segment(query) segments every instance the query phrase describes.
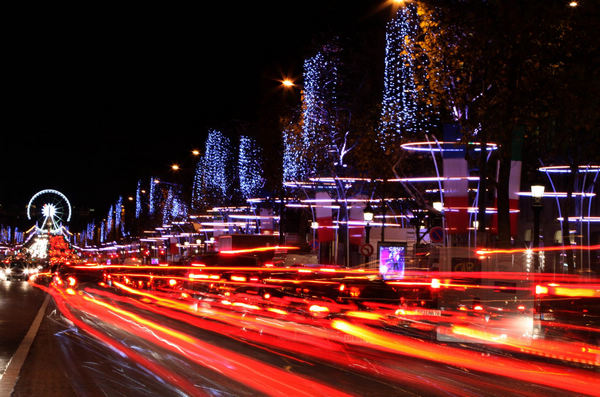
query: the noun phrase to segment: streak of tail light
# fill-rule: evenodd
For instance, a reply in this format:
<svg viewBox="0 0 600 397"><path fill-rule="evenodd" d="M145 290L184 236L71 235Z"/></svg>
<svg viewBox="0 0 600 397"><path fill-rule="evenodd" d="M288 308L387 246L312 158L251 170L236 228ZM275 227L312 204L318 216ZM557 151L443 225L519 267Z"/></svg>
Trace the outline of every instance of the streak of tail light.
<svg viewBox="0 0 600 397"><path fill-rule="evenodd" d="M336 319L331 322L332 328L355 337L368 346L383 350L469 369L517 379L586 394L590 394L590 385L597 382L597 376L581 370L567 369L556 365L537 363L529 363L509 358L497 357L487 360L482 360L481 354L447 346L443 346L394 334L379 332L372 329L356 325L343 320Z"/></svg>
<svg viewBox="0 0 600 397"><path fill-rule="evenodd" d="M311 312L318 313L326 313L330 311L328 307L316 305L311 305L309 309Z"/></svg>
<svg viewBox="0 0 600 397"><path fill-rule="evenodd" d="M194 343L195 339L185 334L166 327L160 325L154 321L148 320L131 312L117 307L108 303L85 296L82 298L87 301L103 307L113 312L129 318L139 324L142 324L157 331L159 331L179 340L190 343Z"/></svg>
<svg viewBox="0 0 600 397"><path fill-rule="evenodd" d="M368 375L377 374L377 376L403 383L410 382L417 386L423 386L422 377L382 365L371 360L367 361L361 356L351 355L341 347L347 342L347 338L341 338L337 333L333 334L325 329L312 327L305 329L300 326L291 325L292 331L285 331L285 323L274 323L273 333L269 335L269 330L263 328L255 329L256 333L250 333L241 327L247 327L248 323L233 322L234 326L224 325L219 325L213 321L204 320L186 315L182 318L180 314L168 310L162 311L156 308L144 306L148 310L187 322L196 326L226 335L235 337L238 341L249 344L258 348L265 349L264 344L273 348L315 358L321 361L326 361L362 372ZM462 389L445 384L441 387L458 395ZM306 363L293 356L283 355L284 357ZM342 344L331 343L328 339L336 339ZM429 387L438 381L433 379L428 381ZM298 338L297 331L304 334L304 338ZM257 343L248 343L248 338ZM281 355L279 351L270 352ZM116 299L125 299L120 296Z"/></svg>
<svg viewBox="0 0 600 397"><path fill-rule="evenodd" d="M536 340L515 338L505 334L498 334L464 326L452 326L449 331L454 334L468 337L477 340L482 340L487 342L498 343L503 348L549 358L567 361L579 362L595 366L600 366L600 357L596 357L597 346L557 341Z"/></svg>
<svg viewBox="0 0 600 397"><path fill-rule="evenodd" d="M299 249L299 247L289 246L269 246L267 247L261 247L245 249L231 250L221 250L219 254L231 255L247 253L262 252L270 251L285 250L294 250Z"/></svg>
<svg viewBox="0 0 600 397"><path fill-rule="evenodd" d="M264 329L265 325L264 321L244 313L239 313L226 310L220 310L216 307L204 308L199 306L197 310L191 309L187 304L164 298L156 297L155 303L168 308L178 310L177 312L163 310L157 313L172 318L185 321L200 327L205 328L210 327L205 323L198 323L198 319L192 316L201 315L219 321L225 322L236 327L242 327L246 329L253 329L261 333L270 331ZM273 332L280 337L296 338L299 334L303 335L305 343L309 343L321 346L323 348L336 349L326 341L331 335L326 328L305 327L299 322L278 322ZM153 295L129 288L121 284L115 283L116 286L132 294L147 297L153 297ZM232 306L232 302L227 300L222 300L220 303L228 306ZM155 309L146 305L143 309L154 311ZM282 314L282 312L272 310L271 312ZM300 320L305 317L295 317L296 320ZM289 316L289 311L284 313ZM136 305L132 301L128 303ZM97 290L93 293L99 293ZM180 312L190 313L185 314Z"/></svg>
<svg viewBox="0 0 600 397"><path fill-rule="evenodd" d="M323 395L334 396L346 396L347 394L307 378L289 373L276 367L269 365L226 349L209 344L183 333L161 325L128 311L90 297L83 297L88 302L99 305L111 312L128 318L134 321L137 325L124 321L119 316L111 316L111 322L138 336L151 341L162 347L181 355L198 364L216 371L263 393L269 395L290 396L288 395L305 396ZM100 310L95 314L106 320L105 310ZM136 328L141 324L156 332L147 332L145 328Z"/></svg>
<svg viewBox="0 0 600 397"><path fill-rule="evenodd" d="M120 354L127 357L141 366L147 369L163 380L175 386L183 392L191 396L207 396L208 394L201 390L184 378L155 362L147 358L104 333L94 328L83 321L76 317L68 306L66 296L62 295L59 290L52 288L48 288L38 284L34 284L36 287L41 289L53 296L56 306L63 315L77 327L106 345Z"/></svg>
<svg viewBox="0 0 600 397"><path fill-rule="evenodd" d="M372 320L380 320L385 319L383 318L385 317L380 314L371 312L353 311L349 311L344 313L345 316L363 319Z"/></svg>
<svg viewBox="0 0 600 397"><path fill-rule="evenodd" d="M474 252L479 255L504 254L525 253L528 251L534 252L543 251L551 251L574 250L600 250L600 244L596 245L577 245L561 246L549 246L534 248L508 249L478 249Z"/></svg>
<svg viewBox="0 0 600 397"><path fill-rule="evenodd" d="M600 285L579 285L581 284L573 285L560 285L551 283L545 286L536 285L536 294L549 294L557 296L573 297L577 297L596 298L600 297Z"/></svg>
<svg viewBox="0 0 600 397"><path fill-rule="evenodd" d="M284 315L285 315L289 313L284 310L283 310L276 308L267 308L266 310L277 314Z"/></svg>

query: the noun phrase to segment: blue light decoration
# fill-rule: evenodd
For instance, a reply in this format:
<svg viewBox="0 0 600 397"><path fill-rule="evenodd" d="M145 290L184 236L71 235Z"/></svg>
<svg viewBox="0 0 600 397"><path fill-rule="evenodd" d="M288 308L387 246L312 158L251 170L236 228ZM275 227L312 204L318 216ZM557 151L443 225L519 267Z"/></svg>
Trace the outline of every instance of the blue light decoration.
<svg viewBox="0 0 600 397"><path fill-rule="evenodd" d="M425 81L427 74L427 59L420 53L417 57L420 18L417 11L418 4L409 3L399 8L395 16L386 26L386 46L384 80L384 88L380 128L378 132L378 141L383 148L389 147L397 138L415 136L416 134L430 131L439 118L433 108L431 102L427 97L429 92L419 81Z"/></svg>
<svg viewBox="0 0 600 397"><path fill-rule="evenodd" d="M202 154L197 162L193 179L191 207L196 210L201 208L203 204L203 190L205 186L203 176L204 174L203 169L204 161L204 157Z"/></svg>
<svg viewBox="0 0 600 397"><path fill-rule="evenodd" d="M15 227L14 232L14 237L13 239L16 244L22 244L23 242L24 237L24 233L18 230L18 227Z"/></svg>
<svg viewBox="0 0 600 397"><path fill-rule="evenodd" d="M206 140L206 147L204 159L204 180L208 186L218 190L224 196L226 196L231 184L227 176L227 170L230 159L230 140L223 134L219 131L215 130L210 130Z"/></svg>
<svg viewBox="0 0 600 397"><path fill-rule="evenodd" d="M106 242L106 235L105 222L101 222L100 231L100 241L102 244L105 240Z"/></svg>
<svg viewBox="0 0 600 397"><path fill-rule="evenodd" d="M86 228L86 237L87 241L91 241L93 243L94 238L94 234L95 226L93 222L89 222Z"/></svg>
<svg viewBox="0 0 600 397"><path fill-rule="evenodd" d="M139 219L141 214L142 209L141 198L141 180L137 180L136 197L135 217L135 219Z"/></svg>
<svg viewBox="0 0 600 397"><path fill-rule="evenodd" d="M231 144L229 139L224 134L217 130L209 130L205 143L205 149L204 154L198 162L194 179L192 199L193 205L196 209L202 206L221 203L228 196L233 184L233 177L232 173L233 165L231 160L232 156Z"/></svg>
<svg viewBox="0 0 600 397"><path fill-rule="evenodd" d="M181 192L178 192L178 194L174 195L171 207L171 216L173 220L178 219L186 219L188 214L188 207L181 196Z"/></svg>
<svg viewBox="0 0 600 397"><path fill-rule="evenodd" d="M319 167L319 162L326 159L331 145L338 141L338 132L336 126L337 114L336 110L339 79L339 47L334 44L326 45L312 57L305 60L303 77L304 85L302 100L303 118L302 123L302 136L303 152L310 155L306 156L307 162L306 166L309 174L314 175Z"/></svg>
<svg viewBox="0 0 600 397"><path fill-rule="evenodd" d="M298 131L298 129L294 123L291 123L283 129L283 172L283 182L302 181L308 177L305 157L303 152L302 131Z"/></svg>
<svg viewBox="0 0 600 397"><path fill-rule="evenodd" d="M162 220L163 225L170 223L172 219L171 215L172 215L171 209L173 204L173 191L172 187L169 187L166 199L163 207Z"/></svg>
<svg viewBox="0 0 600 397"><path fill-rule="evenodd" d="M11 230L10 226L6 227L3 226L3 224L0 228L0 242L1 242L9 244L11 243Z"/></svg>
<svg viewBox="0 0 600 397"><path fill-rule="evenodd" d="M156 178L152 177L150 179L149 191L148 200L149 207L148 211L149 215L154 215L156 209L155 192L156 190L155 185L157 184L156 181L160 181Z"/></svg>
<svg viewBox="0 0 600 397"><path fill-rule="evenodd" d="M113 217L114 209L113 205L111 205L108 212L106 224L106 230L107 238L110 237L111 233L113 229Z"/></svg>
<svg viewBox="0 0 600 397"><path fill-rule="evenodd" d="M238 174L241 193L245 199L257 197L263 187L265 182L261 160L262 156L261 150L254 138L242 135L240 136L238 160Z"/></svg>
<svg viewBox="0 0 600 397"><path fill-rule="evenodd" d="M117 236L120 232L122 236L123 234L123 227L121 213L122 215L122 207L123 197L119 196L116 203L115 204L115 231L117 234Z"/></svg>

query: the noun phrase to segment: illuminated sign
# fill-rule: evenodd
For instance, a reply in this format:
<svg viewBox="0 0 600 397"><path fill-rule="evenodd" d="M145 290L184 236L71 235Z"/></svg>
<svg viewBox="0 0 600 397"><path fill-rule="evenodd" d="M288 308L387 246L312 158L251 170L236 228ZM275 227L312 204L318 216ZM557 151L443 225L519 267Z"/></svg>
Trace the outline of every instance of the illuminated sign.
<svg viewBox="0 0 600 397"><path fill-rule="evenodd" d="M393 243L378 243L379 272L383 279L396 279L404 277L406 249L406 244L397 242Z"/></svg>

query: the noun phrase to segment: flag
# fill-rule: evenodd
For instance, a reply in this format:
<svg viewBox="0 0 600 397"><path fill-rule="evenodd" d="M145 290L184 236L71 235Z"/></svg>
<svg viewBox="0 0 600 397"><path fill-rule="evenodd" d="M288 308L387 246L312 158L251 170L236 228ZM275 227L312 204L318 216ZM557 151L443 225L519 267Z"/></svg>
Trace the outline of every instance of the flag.
<svg viewBox="0 0 600 397"><path fill-rule="evenodd" d="M330 242L334 240L334 234L331 201L330 193L324 192L317 192L316 195L316 209L315 209L317 221L319 225L318 232L318 239L320 243L325 242Z"/></svg>
<svg viewBox="0 0 600 397"><path fill-rule="evenodd" d="M444 178L458 178L450 180L444 180L443 184L444 194L444 211L446 222L446 229L449 234L456 234L467 233L469 220L468 211L468 180L465 178L469 175L467 162L465 158L465 146L456 144L445 144L443 154L443 174ZM459 124L444 124L443 128L444 142L455 142L459 141L461 137L460 128Z"/></svg>

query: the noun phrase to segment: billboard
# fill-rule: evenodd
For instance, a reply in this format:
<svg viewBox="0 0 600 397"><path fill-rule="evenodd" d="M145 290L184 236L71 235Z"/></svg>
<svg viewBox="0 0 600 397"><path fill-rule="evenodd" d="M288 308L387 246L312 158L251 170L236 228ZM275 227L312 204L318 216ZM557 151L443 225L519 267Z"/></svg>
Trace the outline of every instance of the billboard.
<svg viewBox="0 0 600 397"><path fill-rule="evenodd" d="M379 242L378 245L379 273L383 279L398 279L404 277L406 250L406 243L401 243L395 242L385 243Z"/></svg>

